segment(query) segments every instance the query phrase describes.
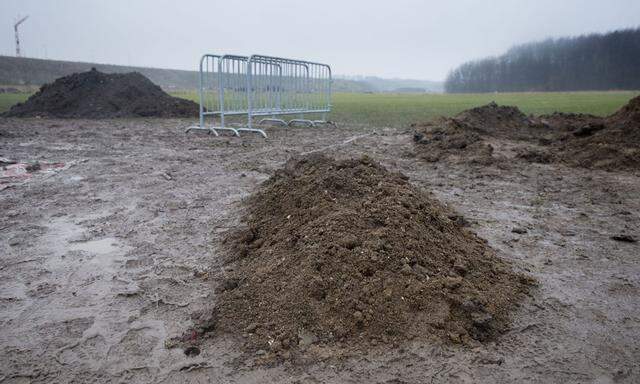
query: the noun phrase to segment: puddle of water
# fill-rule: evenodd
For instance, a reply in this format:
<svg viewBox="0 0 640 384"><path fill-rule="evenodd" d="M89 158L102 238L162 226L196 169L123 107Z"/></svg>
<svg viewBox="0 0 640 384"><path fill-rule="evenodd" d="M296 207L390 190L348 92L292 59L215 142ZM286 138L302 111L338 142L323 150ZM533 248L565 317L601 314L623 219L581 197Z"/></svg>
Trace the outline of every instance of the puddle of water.
<svg viewBox="0 0 640 384"><path fill-rule="evenodd" d="M78 175L73 175L69 177L68 176L67 181L76 182L84 180L84 178Z"/></svg>
<svg viewBox="0 0 640 384"><path fill-rule="evenodd" d="M16 282L10 282L0 286L0 300L21 300L26 298L26 287L24 284Z"/></svg>
<svg viewBox="0 0 640 384"><path fill-rule="evenodd" d="M105 239L94 240L85 242L73 243L69 245L69 249L74 250L84 251L99 255L104 254L108 254L114 252L120 248L116 245L118 241L114 238L103 238Z"/></svg>

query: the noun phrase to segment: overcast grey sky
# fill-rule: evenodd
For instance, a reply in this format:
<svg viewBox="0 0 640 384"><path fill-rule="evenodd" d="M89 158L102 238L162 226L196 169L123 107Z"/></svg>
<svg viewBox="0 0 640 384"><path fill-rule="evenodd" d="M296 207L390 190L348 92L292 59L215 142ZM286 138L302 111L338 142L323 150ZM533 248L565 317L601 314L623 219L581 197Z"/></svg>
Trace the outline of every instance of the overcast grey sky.
<svg viewBox="0 0 640 384"><path fill-rule="evenodd" d="M0 54L14 55L13 22L18 14L31 16L21 27L23 55L33 57L184 69L194 69L201 53L265 54L327 62L339 74L442 80L450 69L467 60L499 54L515 44L552 37L605 31L640 26L640 0L494 0L475 1L469 0L356 0L278 0L270 1L248 0L104 0L0 0Z"/></svg>

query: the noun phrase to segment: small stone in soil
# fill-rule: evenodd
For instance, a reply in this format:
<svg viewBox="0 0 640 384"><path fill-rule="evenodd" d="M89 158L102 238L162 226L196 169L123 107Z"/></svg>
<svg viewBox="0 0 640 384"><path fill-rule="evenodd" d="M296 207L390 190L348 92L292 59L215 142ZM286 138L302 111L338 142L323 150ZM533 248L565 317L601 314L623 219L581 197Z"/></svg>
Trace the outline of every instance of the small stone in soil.
<svg viewBox="0 0 640 384"><path fill-rule="evenodd" d="M638 241L633 237L633 236L625 234L620 234L622 235L617 235L611 236L611 240L612 239L616 241L634 243Z"/></svg>
<svg viewBox="0 0 640 384"><path fill-rule="evenodd" d="M199 355L200 354L200 350L198 347L190 346L191 347L187 347L184 351L185 355L189 357L194 357Z"/></svg>

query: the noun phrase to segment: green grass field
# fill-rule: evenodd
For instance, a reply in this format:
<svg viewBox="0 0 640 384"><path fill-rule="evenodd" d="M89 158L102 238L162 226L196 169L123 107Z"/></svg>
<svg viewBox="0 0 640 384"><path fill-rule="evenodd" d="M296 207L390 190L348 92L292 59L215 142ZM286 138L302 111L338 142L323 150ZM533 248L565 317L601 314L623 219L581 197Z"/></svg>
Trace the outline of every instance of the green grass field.
<svg viewBox="0 0 640 384"><path fill-rule="evenodd" d="M612 113L625 104L633 97L639 95L640 91L618 92L605 92L530 93L472 94L382 94L338 93L333 96L333 111L329 118L337 122L366 124L376 126L406 126L412 122L425 121L440 115L450 116L470 108L486 104L492 101L502 105L517 105L524 113L537 115L558 111L563 112L588 113L604 116ZM197 101L197 95L192 92L182 92L173 95Z"/></svg>
<svg viewBox="0 0 640 384"><path fill-rule="evenodd" d="M334 107L330 119L339 123L348 123L365 124L379 127L384 126L402 127L414 122L425 121L439 115L451 116L469 108L485 104L494 101L502 105L515 105L528 114L542 114L557 111L564 112L587 113L604 116L614 112L633 97L639 95L640 91L613 91L609 92L523 93L477 94L376 94L342 93L335 94L333 100ZM7 110L14 103L25 100L29 94L0 94L0 112ZM197 100L197 94L193 92L177 92L172 95L188 99Z"/></svg>
<svg viewBox="0 0 640 384"><path fill-rule="evenodd" d="M31 93L18 93L14 94L8 93L2 93L0 96L0 113L4 112L10 108L13 105L19 102L26 100Z"/></svg>

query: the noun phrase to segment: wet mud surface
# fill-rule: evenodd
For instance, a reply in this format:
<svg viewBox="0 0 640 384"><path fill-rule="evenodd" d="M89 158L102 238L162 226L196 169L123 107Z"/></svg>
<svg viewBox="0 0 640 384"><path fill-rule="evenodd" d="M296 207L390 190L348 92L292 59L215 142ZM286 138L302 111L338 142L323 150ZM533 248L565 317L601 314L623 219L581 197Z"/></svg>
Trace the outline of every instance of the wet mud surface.
<svg viewBox="0 0 640 384"><path fill-rule="evenodd" d="M0 119L0 157L29 161L75 164L46 178L35 178L0 192L0 383L105 382L147 383L212 382L258 383L271 382L308 383L442 383L565 382L634 383L640 381L640 304L640 243L613 239L640 238L640 176L631 172L610 172L528 162L516 158L519 144L502 138L490 139L496 154L512 160L489 165L423 161L415 154L412 133L368 127L270 129L268 141L257 137L231 138L182 133L190 121L153 119L97 120ZM343 357L328 353L311 343L309 358L300 362L266 366L242 357L239 343L229 336L198 340L198 349L170 348L169 341L194 326L216 301L215 286L222 274L222 236L239 225L239 204L293 155L320 152L342 159L367 155L387 168L407 175L411 184L430 189L439 200L464 215L468 228L480 236L518 271L533 276L539 284L514 312L510 329L496 340L472 346L434 340L372 345Z"/></svg>

